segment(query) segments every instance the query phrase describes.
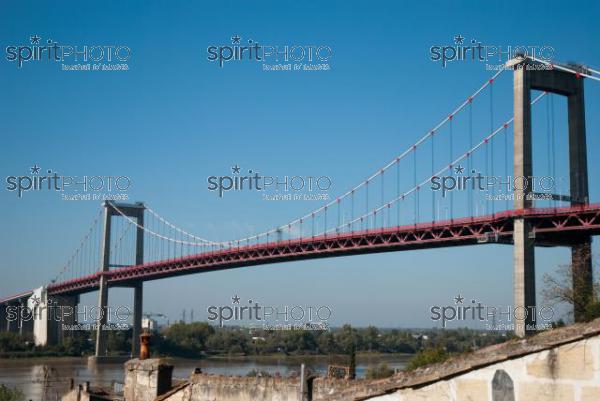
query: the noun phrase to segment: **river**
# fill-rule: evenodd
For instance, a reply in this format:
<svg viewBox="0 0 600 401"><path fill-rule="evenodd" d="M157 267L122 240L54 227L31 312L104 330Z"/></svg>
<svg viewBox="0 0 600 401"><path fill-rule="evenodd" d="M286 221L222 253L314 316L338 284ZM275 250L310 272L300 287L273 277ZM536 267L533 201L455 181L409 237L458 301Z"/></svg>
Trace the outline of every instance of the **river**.
<svg viewBox="0 0 600 401"><path fill-rule="evenodd" d="M88 368L87 358L64 358L38 358L0 359L0 384L20 389L24 394L26 400L43 401L55 401L68 390L71 377L77 385L88 381L93 384L111 388L116 384L123 383L123 364L101 364ZM243 376L254 369L287 376L299 370L300 363L304 362L308 367L322 375L326 374L328 362L327 357L301 357L270 356L264 357L230 358L212 358L197 360L173 358L166 358L167 362L174 365L173 377L178 378L187 378L196 366L206 373ZM368 367L384 362L391 368L398 369L404 368L411 356L403 354L379 355L359 355L357 359L357 377L363 377ZM44 388L47 389L44 397Z"/></svg>

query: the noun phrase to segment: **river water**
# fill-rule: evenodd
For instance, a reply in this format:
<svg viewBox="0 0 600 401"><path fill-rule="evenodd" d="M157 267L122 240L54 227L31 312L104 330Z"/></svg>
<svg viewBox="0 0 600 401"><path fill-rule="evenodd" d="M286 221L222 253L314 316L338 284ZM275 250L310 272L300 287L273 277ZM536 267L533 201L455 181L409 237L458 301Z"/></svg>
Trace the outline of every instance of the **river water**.
<svg viewBox="0 0 600 401"><path fill-rule="evenodd" d="M67 391L72 377L76 385L87 382L107 388L113 388L123 383L123 364L101 364L88 367L87 358L23 358L21 359L0 359L0 384L20 389L24 394L25 400L44 401L54 401ZM283 357L233 358L213 358L198 360L167 358L167 362L174 365L173 377L178 378L187 378L196 366L206 373L243 376L252 370L263 370L273 374L278 373L285 377L299 371L299 364L304 362L308 367L322 375L326 374L328 362L326 357ZM391 355L359 355L357 359L357 376L363 377L367 368L385 362L390 368L401 369L405 367L411 356L402 354Z"/></svg>

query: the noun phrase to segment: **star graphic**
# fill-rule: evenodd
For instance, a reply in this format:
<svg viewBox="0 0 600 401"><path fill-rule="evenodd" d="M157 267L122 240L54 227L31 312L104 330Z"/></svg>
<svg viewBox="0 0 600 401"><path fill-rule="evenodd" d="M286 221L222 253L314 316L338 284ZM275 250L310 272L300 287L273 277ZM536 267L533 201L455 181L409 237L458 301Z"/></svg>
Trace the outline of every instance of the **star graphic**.
<svg viewBox="0 0 600 401"><path fill-rule="evenodd" d="M454 40L455 44L463 44L465 38L463 37L459 34L457 35L455 35Z"/></svg>
<svg viewBox="0 0 600 401"><path fill-rule="evenodd" d="M464 297L462 297L459 293L454 299L456 304L461 303L463 303Z"/></svg>
<svg viewBox="0 0 600 401"><path fill-rule="evenodd" d="M458 174L463 174L464 170L464 167L460 165L459 165L455 167L455 173Z"/></svg>
<svg viewBox="0 0 600 401"><path fill-rule="evenodd" d="M36 163L35 165L30 168L31 172L31 174L39 174L40 168Z"/></svg>
<svg viewBox="0 0 600 401"><path fill-rule="evenodd" d="M240 168L237 164L231 168L233 174L239 174L240 172Z"/></svg>
<svg viewBox="0 0 600 401"><path fill-rule="evenodd" d="M42 38L36 35L32 35L34 36L30 36L31 45L32 44L39 44L39 43L41 39Z"/></svg>
<svg viewBox="0 0 600 401"><path fill-rule="evenodd" d="M237 294L233 297L232 298L232 303L235 304L239 304L240 302L240 298Z"/></svg>
<svg viewBox="0 0 600 401"><path fill-rule="evenodd" d="M32 297L32 301L36 304L40 304L38 303L42 300L40 298L35 295L33 296Z"/></svg>
<svg viewBox="0 0 600 401"><path fill-rule="evenodd" d="M235 34L237 35L232 36L231 38L232 44L240 44L241 39L242 38L238 36L240 35Z"/></svg>

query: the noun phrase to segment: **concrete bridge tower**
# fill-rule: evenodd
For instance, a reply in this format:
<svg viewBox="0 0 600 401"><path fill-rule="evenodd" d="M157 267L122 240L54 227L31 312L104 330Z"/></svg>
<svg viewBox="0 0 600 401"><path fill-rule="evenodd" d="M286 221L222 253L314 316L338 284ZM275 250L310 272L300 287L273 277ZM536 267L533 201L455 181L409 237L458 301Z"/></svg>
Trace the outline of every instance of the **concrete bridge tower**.
<svg viewBox="0 0 600 401"><path fill-rule="evenodd" d="M566 197L572 205L589 203L584 93L583 77L556 69L543 69L544 65L529 58L520 57L509 61L508 65L514 69L514 177L528 177L533 176L532 150L531 90L539 90L566 96L568 100L569 167L570 173L570 194ZM520 321L515 320L515 331L518 336L524 336L534 331L536 298L535 277L535 234L526 218L515 219L514 229L514 310L528 311L527 317ZM569 246L572 252L573 284L574 297L576 301L574 312L576 322L582 320L586 303L591 299L592 289L591 236L570 234L568 238L561 239L553 245ZM532 187L526 186L522 189L514 189L515 198L514 205L516 211L533 207L533 200L526 198L532 194ZM566 199L558 195L558 199Z"/></svg>
<svg viewBox="0 0 600 401"><path fill-rule="evenodd" d="M108 290L108 282L105 274L110 270L111 250L111 222L113 216L120 217L126 216L136 220L137 226L135 248L135 265L143 264L144 258L144 236L143 234L145 205L140 202L133 204L124 204L107 201L103 205L105 209L104 214L104 231L102 251L102 260L98 307L104 312L99 322L98 320L99 328L96 334L96 340L95 357L102 357L107 355L107 340L106 342L107 331L101 328L107 324ZM132 347L132 357L138 356L140 348L139 343L139 336L141 333L141 327L143 304L143 282L140 281L131 283L129 286L134 289L133 322Z"/></svg>

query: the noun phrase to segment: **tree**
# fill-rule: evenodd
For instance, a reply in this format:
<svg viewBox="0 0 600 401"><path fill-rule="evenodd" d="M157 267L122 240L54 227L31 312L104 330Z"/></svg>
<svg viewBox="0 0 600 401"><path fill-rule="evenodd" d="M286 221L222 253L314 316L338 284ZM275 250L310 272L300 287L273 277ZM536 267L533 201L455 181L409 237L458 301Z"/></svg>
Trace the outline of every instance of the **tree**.
<svg viewBox="0 0 600 401"><path fill-rule="evenodd" d="M370 352L378 350L379 338L379 332L377 328L373 326L369 326L364 330L363 337L363 341L366 348Z"/></svg>
<svg viewBox="0 0 600 401"><path fill-rule="evenodd" d="M340 348L340 351L346 354L350 354L352 349L360 348L359 340L359 336L357 330L350 325L345 323L339 331L334 334L334 337L336 342Z"/></svg>
<svg viewBox="0 0 600 401"><path fill-rule="evenodd" d="M215 333L214 328L205 322L196 322L188 324L182 323L176 323L165 330L166 346L172 352L177 355L186 356L196 356L206 350L209 337ZM222 342L216 341L215 343L216 347L222 346Z"/></svg>
<svg viewBox="0 0 600 401"><path fill-rule="evenodd" d="M351 345L350 353L349 370L349 379L354 380L356 377L356 349L355 345Z"/></svg>
<svg viewBox="0 0 600 401"><path fill-rule="evenodd" d="M583 321L588 321L600 316L600 282L593 282L589 268L592 264L591 251L589 247L582 246L574 249L572 252L572 257L573 263L559 266L554 274L545 274L543 279L545 288L541 291L546 301L553 304L558 304L563 303L572 306L573 315L576 322Z"/></svg>

